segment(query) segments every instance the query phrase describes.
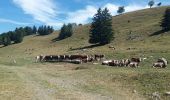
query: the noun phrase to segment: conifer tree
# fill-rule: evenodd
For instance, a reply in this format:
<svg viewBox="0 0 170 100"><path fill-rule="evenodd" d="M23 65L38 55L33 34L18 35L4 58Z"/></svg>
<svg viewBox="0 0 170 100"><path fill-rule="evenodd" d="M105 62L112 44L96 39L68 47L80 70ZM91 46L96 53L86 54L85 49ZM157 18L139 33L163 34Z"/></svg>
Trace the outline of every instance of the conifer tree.
<svg viewBox="0 0 170 100"><path fill-rule="evenodd" d="M14 42L17 43L21 43L23 40L24 35L25 37L25 33L22 27L21 28L17 29L19 28L16 28L15 33L15 38Z"/></svg>
<svg viewBox="0 0 170 100"><path fill-rule="evenodd" d="M102 45L110 43L113 38L113 35L114 33L112 29L112 18L111 14L110 14L108 9L106 7L103 11L101 10L103 9L99 8L93 19L93 20L90 31L90 36L89 43L93 44L97 44L98 43Z"/></svg>
<svg viewBox="0 0 170 100"><path fill-rule="evenodd" d="M37 33L37 29L36 26L33 26L32 31L33 34L36 34Z"/></svg>
<svg viewBox="0 0 170 100"><path fill-rule="evenodd" d="M72 24L69 23L68 25L64 24L61 29L60 33L58 37L58 39L64 39L72 36L73 32L73 29Z"/></svg>
<svg viewBox="0 0 170 100"><path fill-rule="evenodd" d="M166 10L163 18L160 26L161 26L163 31L170 31L170 8L167 8Z"/></svg>
<svg viewBox="0 0 170 100"><path fill-rule="evenodd" d="M148 6L149 4L150 8L155 4L154 0L150 0L152 1L149 1Z"/></svg>
<svg viewBox="0 0 170 100"><path fill-rule="evenodd" d="M122 6L118 8L117 13L119 14L121 14L126 11L125 10L124 6Z"/></svg>
<svg viewBox="0 0 170 100"><path fill-rule="evenodd" d="M68 37L71 37L73 33L73 29L72 24L69 23L67 26L67 30L66 28L67 33L66 33Z"/></svg>
<svg viewBox="0 0 170 100"><path fill-rule="evenodd" d="M4 46L7 46L11 44L11 42L10 38L6 33L2 38L2 42Z"/></svg>
<svg viewBox="0 0 170 100"><path fill-rule="evenodd" d="M28 35L32 35L33 33L33 31L31 27L27 26L24 28L24 30L26 34L26 37Z"/></svg>
<svg viewBox="0 0 170 100"><path fill-rule="evenodd" d="M66 32L66 25L64 24L61 28L60 33L58 37L59 39L63 39L66 38L66 34L65 36Z"/></svg>

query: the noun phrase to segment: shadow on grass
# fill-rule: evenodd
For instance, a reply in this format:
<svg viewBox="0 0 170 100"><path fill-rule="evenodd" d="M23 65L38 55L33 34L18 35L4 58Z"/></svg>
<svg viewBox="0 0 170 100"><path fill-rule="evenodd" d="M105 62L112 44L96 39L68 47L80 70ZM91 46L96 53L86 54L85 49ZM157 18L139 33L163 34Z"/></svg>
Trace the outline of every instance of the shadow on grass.
<svg viewBox="0 0 170 100"><path fill-rule="evenodd" d="M103 46L103 44L95 44L87 46L76 48L71 48L70 51L79 50L87 49L91 48L100 47L98 46Z"/></svg>
<svg viewBox="0 0 170 100"><path fill-rule="evenodd" d="M168 31L162 30L155 32L149 35L149 36L153 36L163 34Z"/></svg>
<svg viewBox="0 0 170 100"><path fill-rule="evenodd" d="M52 42L57 42L58 41L64 40L64 39L61 39L58 37L51 40ZM65 39L66 39L66 38Z"/></svg>
<svg viewBox="0 0 170 100"><path fill-rule="evenodd" d="M3 48L7 46L2 45L4 46L0 46L0 48Z"/></svg>
<svg viewBox="0 0 170 100"><path fill-rule="evenodd" d="M36 35L33 35L33 37L43 36L47 36L51 34L46 34L42 35L38 34L34 34Z"/></svg>
<svg viewBox="0 0 170 100"><path fill-rule="evenodd" d="M6 46L1 44L0 48L2 48L7 47L11 45L17 44L19 43L12 43L8 45L6 45Z"/></svg>

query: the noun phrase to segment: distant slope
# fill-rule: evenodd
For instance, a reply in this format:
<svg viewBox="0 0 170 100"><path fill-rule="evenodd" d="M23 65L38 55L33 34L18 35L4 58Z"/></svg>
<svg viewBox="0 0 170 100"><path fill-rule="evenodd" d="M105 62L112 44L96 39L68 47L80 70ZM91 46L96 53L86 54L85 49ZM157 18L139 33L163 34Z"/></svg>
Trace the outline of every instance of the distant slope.
<svg viewBox="0 0 170 100"><path fill-rule="evenodd" d="M148 49L155 48L155 50L163 48L169 50L170 48L169 46L163 45L161 47L158 45L165 44L170 44L169 40L170 36L166 34L157 36L149 37L149 35L160 30L159 22L161 21L163 15L165 10L168 7L158 7L156 8L146 9L133 12L127 13L113 17L113 28L115 31L115 40L109 45L113 45L115 46L117 51L122 52L120 51L125 52L126 49L130 47L135 47L143 50ZM59 32L58 31L53 33L53 34L45 36L30 36L26 37L22 43L18 44L16 44L6 47L0 49L0 54L4 55L8 54L13 55L19 54L23 54L30 57L35 56L41 54L55 54L76 53L83 53L77 49L82 48L90 45L88 42L90 25L85 25L83 26L78 26L78 27L74 29L74 35L71 37L64 40L53 42L52 41L53 39L57 37ZM114 51L104 47L108 47L108 45L105 46L97 47L96 46L95 51L91 51L89 50L82 52L85 53L105 53L109 55ZM74 49L76 50L71 51L70 52L70 48ZM130 33L131 30L131 35Z"/></svg>

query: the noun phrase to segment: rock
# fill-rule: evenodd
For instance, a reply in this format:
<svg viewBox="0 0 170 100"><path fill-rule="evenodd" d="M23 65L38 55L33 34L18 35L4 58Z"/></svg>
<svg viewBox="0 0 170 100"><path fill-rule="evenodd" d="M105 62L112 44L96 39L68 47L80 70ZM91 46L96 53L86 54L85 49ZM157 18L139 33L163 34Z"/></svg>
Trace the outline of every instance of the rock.
<svg viewBox="0 0 170 100"><path fill-rule="evenodd" d="M152 99L156 100L160 100L161 98L159 93L158 92L154 92L153 94L152 92Z"/></svg>
<svg viewBox="0 0 170 100"><path fill-rule="evenodd" d="M87 51L87 49L82 49L82 51Z"/></svg>
<svg viewBox="0 0 170 100"><path fill-rule="evenodd" d="M138 91L134 90L133 89L133 93L136 93Z"/></svg>
<svg viewBox="0 0 170 100"><path fill-rule="evenodd" d="M16 60L14 58L13 63L16 64Z"/></svg>
<svg viewBox="0 0 170 100"><path fill-rule="evenodd" d="M166 92L164 93L166 96L170 96L170 92Z"/></svg>
<svg viewBox="0 0 170 100"><path fill-rule="evenodd" d="M113 46L109 46L109 48L111 48L115 50L116 48Z"/></svg>
<svg viewBox="0 0 170 100"><path fill-rule="evenodd" d="M93 65L96 65L100 63L98 63L93 63Z"/></svg>

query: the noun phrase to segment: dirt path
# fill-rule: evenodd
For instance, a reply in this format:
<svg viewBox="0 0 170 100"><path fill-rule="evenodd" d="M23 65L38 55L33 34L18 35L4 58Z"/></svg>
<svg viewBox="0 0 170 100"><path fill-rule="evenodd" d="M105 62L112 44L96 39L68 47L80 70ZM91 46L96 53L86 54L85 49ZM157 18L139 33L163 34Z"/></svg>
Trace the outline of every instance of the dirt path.
<svg viewBox="0 0 170 100"><path fill-rule="evenodd" d="M20 77L22 84L23 82L24 91L26 91L28 99L17 96L13 99L16 100L20 100L24 99L33 100L133 100L128 94L124 95L121 95L126 93L122 92L122 94L116 94L116 92L115 93L115 95L107 95L97 92L85 91L78 86L81 84L86 84L86 80L84 79L77 79L73 76L71 76L71 73L73 73L73 71L60 71L52 69L50 70L54 70L51 73L57 73L56 76L51 76L53 75L49 73L50 69L47 68L47 69L43 67L41 69L40 67L38 68L20 67L10 66L11 67L5 66L4 67L11 71L15 72ZM117 89L119 88L115 88L115 91L121 91ZM136 96L135 98L134 100L136 100Z"/></svg>

